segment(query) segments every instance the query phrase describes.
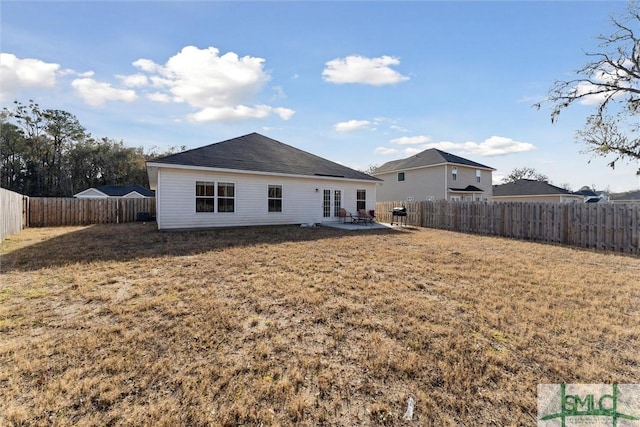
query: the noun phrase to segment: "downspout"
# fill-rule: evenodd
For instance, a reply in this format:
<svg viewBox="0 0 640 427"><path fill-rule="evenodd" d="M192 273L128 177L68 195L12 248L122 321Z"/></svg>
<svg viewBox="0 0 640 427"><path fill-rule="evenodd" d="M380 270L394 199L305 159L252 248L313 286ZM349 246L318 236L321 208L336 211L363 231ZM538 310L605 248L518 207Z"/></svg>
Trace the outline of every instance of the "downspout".
<svg viewBox="0 0 640 427"><path fill-rule="evenodd" d="M448 201L447 188L447 182L448 176L447 165L445 162L444 169L444 199Z"/></svg>

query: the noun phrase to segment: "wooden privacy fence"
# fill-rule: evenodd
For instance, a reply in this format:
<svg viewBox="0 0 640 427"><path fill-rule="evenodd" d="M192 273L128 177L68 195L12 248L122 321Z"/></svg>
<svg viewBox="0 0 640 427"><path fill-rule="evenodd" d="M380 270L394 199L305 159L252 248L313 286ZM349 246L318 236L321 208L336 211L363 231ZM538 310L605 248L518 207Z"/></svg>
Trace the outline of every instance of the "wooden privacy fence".
<svg viewBox="0 0 640 427"><path fill-rule="evenodd" d="M599 250L640 255L640 206L634 205L567 203L523 203L509 202L491 203L473 202L421 201L419 202L377 202L376 207L376 216L380 222L392 222L391 212L394 207L405 206L407 210L407 224L417 226L463 232L484 234L536 241L562 244Z"/></svg>
<svg viewBox="0 0 640 427"><path fill-rule="evenodd" d="M98 199L29 197L28 202L28 226L33 227L68 226L96 224L133 222L145 216L155 217L155 198L112 198Z"/></svg>
<svg viewBox="0 0 640 427"><path fill-rule="evenodd" d="M6 189L0 188L0 241L4 240L7 237L22 230L27 224L27 215L26 205L28 198L18 193L16 193Z"/></svg>

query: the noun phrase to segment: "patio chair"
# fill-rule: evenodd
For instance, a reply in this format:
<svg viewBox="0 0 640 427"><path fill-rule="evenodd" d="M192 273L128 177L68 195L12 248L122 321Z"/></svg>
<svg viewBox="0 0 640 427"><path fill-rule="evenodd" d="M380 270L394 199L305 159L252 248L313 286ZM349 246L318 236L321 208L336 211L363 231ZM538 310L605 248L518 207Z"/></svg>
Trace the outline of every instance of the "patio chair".
<svg viewBox="0 0 640 427"><path fill-rule="evenodd" d="M355 218L353 217L351 213L347 212L346 209L342 208L339 211L339 217L343 223L346 223L348 220L350 223L354 223L355 222Z"/></svg>
<svg viewBox="0 0 640 427"><path fill-rule="evenodd" d="M371 215L371 211L368 212L364 209L359 209L359 216L360 220L364 222L366 226L367 223L373 224L375 217L376 216Z"/></svg>

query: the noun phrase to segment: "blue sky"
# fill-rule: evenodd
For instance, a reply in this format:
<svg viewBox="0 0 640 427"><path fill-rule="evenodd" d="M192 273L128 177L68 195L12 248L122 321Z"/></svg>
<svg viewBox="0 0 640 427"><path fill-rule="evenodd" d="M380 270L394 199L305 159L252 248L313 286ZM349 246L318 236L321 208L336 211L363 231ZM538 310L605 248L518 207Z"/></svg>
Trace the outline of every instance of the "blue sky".
<svg viewBox="0 0 640 427"><path fill-rule="evenodd" d="M253 132L257 132L359 170L436 147L495 168L494 184L516 167L533 167L557 185L567 184L574 190L593 185L599 190L625 191L640 188L637 163L618 164L612 171L604 159L581 153L586 148L573 138L594 106L576 105L562 114L558 123L551 125L548 107L537 111L531 105L543 99L555 79L569 79L586 61L585 51L597 51L597 35L611 32L610 17L623 15L627 2L458 2L403 1L383 2L242 2L152 2L2 1L1 16L0 105L9 107L13 100L35 100L43 107L73 112L92 135L123 140L126 145L164 150L173 146L197 147Z"/></svg>

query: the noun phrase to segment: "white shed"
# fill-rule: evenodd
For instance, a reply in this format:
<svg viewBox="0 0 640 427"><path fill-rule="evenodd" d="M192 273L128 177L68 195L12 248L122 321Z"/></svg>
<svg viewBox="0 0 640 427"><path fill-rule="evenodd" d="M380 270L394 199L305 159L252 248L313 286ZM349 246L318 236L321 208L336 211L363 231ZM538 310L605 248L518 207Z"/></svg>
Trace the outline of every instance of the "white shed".
<svg viewBox="0 0 640 427"><path fill-rule="evenodd" d="M376 201L376 186L380 180L366 174L314 155L256 133L247 135L160 158L146 163L151 188L156 191L156 214L158 229L179 229L263 225L321 223L339 220L338 214L341 207L352 213L359 209L374 210Z"/></svg>

